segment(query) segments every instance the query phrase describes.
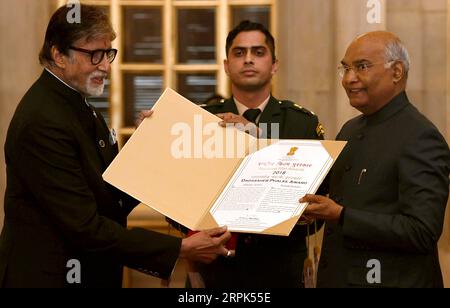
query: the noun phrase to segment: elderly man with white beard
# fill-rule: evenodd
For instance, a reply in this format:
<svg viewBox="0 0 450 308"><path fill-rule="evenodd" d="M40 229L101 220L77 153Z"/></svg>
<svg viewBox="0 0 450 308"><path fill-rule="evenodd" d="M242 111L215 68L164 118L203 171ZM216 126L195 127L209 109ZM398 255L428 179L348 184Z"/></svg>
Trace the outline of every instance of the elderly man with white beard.
<svg viewBox="0 0 450 308"><path fill-rule="evenodd" d="M19 104L10 125L5 146L5 153L7 168L7 187L5 197L5 223L0 239L0 287L121 287L123 265L166 280L170 276L179 257L192 261L210 263L219 255L227 255L228 251L223 244L232 236L223 228L206 230L184 240L142 229L126 229L126 217L138 203L135 199L115 189L103 181L102 174L118 152L117 144L108 129L102 116L86 102L86 97L102 95L105 80L117 53L110 45L116 36L108 18L99 7L80 5L81 23L71 23L68 19L70 9L64 6L56 11L49 22L43 47L39 59L45 69L40 77L28 91Z"/></svg>

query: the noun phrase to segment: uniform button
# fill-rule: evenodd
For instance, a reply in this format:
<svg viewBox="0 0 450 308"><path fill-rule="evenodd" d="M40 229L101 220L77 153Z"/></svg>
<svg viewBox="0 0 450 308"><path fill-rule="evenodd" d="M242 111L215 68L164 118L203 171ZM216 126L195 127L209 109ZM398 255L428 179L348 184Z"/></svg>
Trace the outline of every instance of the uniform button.
<svg viewBox="0 0 450 308"><path fill-rule="evenodd" d="M104 140L99 140L99 145L101 148L105 148L106 145Z"/></svg>
<svg viewBox="0 0 450 308"><path fill-rule="evenodd" d="M123 203L122 199L119 199L118 204L119 202L119 207L123 208L121 207L123 207Z"/></svg>
<svg viewBox="0 0 450 308"><path fill-rule="evenodd" d="M353 167L346 165L348 166L344 166L346 167L344 168L346 172L349 172L352 168Z"/></svg>
<svg viewBox="0 0 450 308"><path fill-rule="evenodd" d="M361 133L357 135L357 138L360 140L364 139L365 135L362 133Z"/></svg>
<svg viewBox="0 0 450 308"><path fill-rule="evenodd" d="M246 245L247 244L248 245L252 243L252 238L249 236L247 236L244 241Z"/></svg>
<svg viewBox="0 0 450 308"><path fill-rule="evenodd" d="M328 228L326 232L326 233L329 237L333 232L334 231L330 228Z"/></svg>

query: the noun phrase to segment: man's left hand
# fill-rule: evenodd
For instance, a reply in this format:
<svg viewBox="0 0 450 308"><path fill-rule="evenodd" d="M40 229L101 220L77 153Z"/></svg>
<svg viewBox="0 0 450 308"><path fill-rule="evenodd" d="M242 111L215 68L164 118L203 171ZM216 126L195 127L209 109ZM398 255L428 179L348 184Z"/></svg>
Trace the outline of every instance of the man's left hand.
<svg viewBox="0 0 450 308"><path fill-rule="evenodd" d="M137 129L140 125L146 117L147 118L152 116L153 112L152 110L144 110L142 111L141 111L138 117L138 118L135 123Z"/></svg>

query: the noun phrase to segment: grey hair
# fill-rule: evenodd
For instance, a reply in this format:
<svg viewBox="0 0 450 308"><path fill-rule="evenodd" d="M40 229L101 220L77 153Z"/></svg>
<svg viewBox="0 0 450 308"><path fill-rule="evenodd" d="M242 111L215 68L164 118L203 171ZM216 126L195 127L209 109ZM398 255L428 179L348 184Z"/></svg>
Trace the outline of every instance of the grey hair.
<svg viewBox="0 0 450 308"><path fill-rule="evenodd" d="M393 61L400 61L403 63L406 75L409 71L410 65L410 59L408 51L403 43L399 40L393 40L386 45L385 52L386 61L388 62Z"/></svg>

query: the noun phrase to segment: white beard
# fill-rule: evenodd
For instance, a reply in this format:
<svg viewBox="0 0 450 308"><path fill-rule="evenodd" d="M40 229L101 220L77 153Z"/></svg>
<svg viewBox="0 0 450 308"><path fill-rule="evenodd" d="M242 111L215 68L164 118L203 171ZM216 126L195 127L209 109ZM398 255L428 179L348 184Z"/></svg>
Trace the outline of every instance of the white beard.
<svg viewBox="0 0 450 308"><path fill-rule="evenodd" d="M106 78L105 74L104 74L100 72L94 72L93 71L87 80L86 85L86 90L88 95L90 96L97 97L102 95L104 90L104 82L102 85L98 86L94 87L96 86L91 85L91 80L92 78L101 77Z"/></svg>
<svg viewBox="0 0 450 308"><path fill-rule="evenodd" d="M96 87L91 86L88 81L87 88L87 94L90 96L94 97L98 97L102 95L104 91L104 84L100 86Z"/></svg>

